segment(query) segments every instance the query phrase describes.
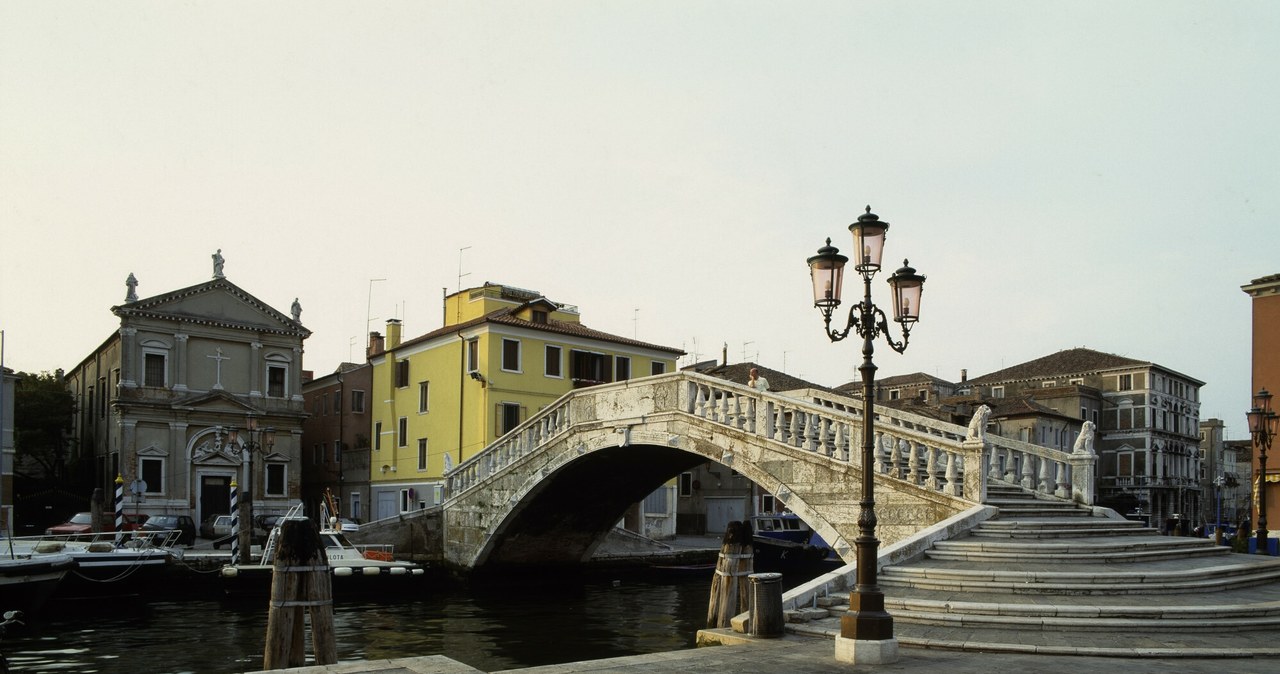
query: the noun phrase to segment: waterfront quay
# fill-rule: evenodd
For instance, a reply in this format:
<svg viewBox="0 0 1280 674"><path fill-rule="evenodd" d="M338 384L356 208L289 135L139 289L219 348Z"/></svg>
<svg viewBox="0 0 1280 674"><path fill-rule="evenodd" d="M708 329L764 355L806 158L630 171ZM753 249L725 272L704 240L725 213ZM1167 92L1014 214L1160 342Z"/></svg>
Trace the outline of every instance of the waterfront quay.
<svg viewBox="0 0 1280 674"><path fill-rule="evenodd" d="M811 674L835 674L853 671L897 672L946 672L950 674L990 674L994 672L1017 672L1021 674L1057 674L1066 670L1101 672L1124 671L1128 674L1210 674L1275 672L1275 658L1131 658L968 652L903 647L898 662L882 665L851 665L834 660L834 643L828 639L789 636L781 639L754 639L744 636L737 645L709 646L686 650L487 672L441 656L340 663L324 666L311 666L275 671L302 674L642 674L654 673ZM1099 633L1098 643L1113 641L1104 633Z"/></svg>

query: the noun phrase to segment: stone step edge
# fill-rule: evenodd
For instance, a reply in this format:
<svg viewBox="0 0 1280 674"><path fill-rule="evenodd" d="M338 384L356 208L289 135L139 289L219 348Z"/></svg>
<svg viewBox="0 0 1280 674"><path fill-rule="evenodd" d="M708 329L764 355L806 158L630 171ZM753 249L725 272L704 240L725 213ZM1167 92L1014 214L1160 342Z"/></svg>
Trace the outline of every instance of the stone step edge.
<svg viewBox="0 0 1280 674"><path fill-rule="evenodd" d="M1118 540L1106 542L1069 542L1036 544L1035 549L1037 554L1048 554L1093 553L1115 551L1127 551L1137 548L1148 550L1185 550L1220 549L1226 552L1232 551L1229 547L1214 545L1210 542L1193 539L1166 537L1151 540L1135 541L1128 537L1123 537ZM935 542L929 550L991 552L1025 551L1027 547L1026 543L984 540L956 539Z"/></svg>
<svg viewBox="0 0 1280 674"><path fill-rule="evenodd" d="M1194 548L1190 549L1161 549L1145 551L1108 551L1088 553L1078 552L1038 553L950 550L930 550L925 553L926 557L942 561L1017 561L1070 564L1085 563L1115 563L1120 564L1192 558L1210 557L1228 554L1229 550L1221 550Z"/></svg>
<svg viewBox="0 0 1280 674"><path fill-rule="evenodd" d="M1231 565L1189 569L1158 571L1116 571L1111 569L1092 571L1011 571L984 569L978 570L916 566L887 566L880 572L881 580L907 581L918 579L942 580L949 579L970 582L980 581L992 583L1013 582L1020 584L1039 584L1047 582L1074 583L1090 583L1100 585L1133 584L1140 585L1152 579L1158 582L1186 581L1193 582L1225 578L1234 578L1258 576L1280 578L1280 563L1252 565Z"/></svg>
<svg viewBox="0 0 1280 674"><path fill-rule="evenodd" d="M1040 646L1012 643L950 640L894 635L900 646L913 648L1000 653L1015 653L1040 655L1125 658L1160 658L1164 659L1199 658L1244 659L1280 657L1280 647L1186 648L1067 647L1057 646ZM785 628L787 632L802 636L825 638L833 640L841 632L838 626L831 628L801 624L788 624Z"/></svg>
<svg viewBox="0 0 1280 674"><path fill-rule="evenodd" d="M1280 626L1280 616L1268 616L1206 619L1202 618L1089 618L970 615L905 611L891 613L896 622L927 625L947 625L968 628L986 628L1043 631L1055 631L1066 630L1087 632L1110 631L1195 631L1205 633L1215 633L1243 631L1273 630Z"/></svg>
<svg viewBox="0 0 1280 674"><path fill-rule="evenodd" d="M1280 616L1280 600L1245 604L1191 604L1163 606L1056 605L1016 604L993 602L975 602L885 597L885 606L890 612L909 611L982 615L1077 618L1126 618L1147 619L1162 618L1179 619L1260 616ZM837 603L824 608L838 615L848 610L848 605Z"/></svg>
<svg viewBox="0 0 1280 674"><path fill-rule="evenodd" d="M1027 595L1114 596L1205 593L1240 589L1276 581L1276 576L1271 575L1264 577L1236 577L1230 582L1217 581L1198 583L1155 583L1138 586L1126 585L1104 586L1087 583L1077 584L1055 583L983 583L980 589L970 590L976 593L994 591L1006 594ZM901 589L914 589L934 591L971 591L956 587L955 583L935 582L926 580L913 582L892 582L881 579L881 585Z"/></svg>

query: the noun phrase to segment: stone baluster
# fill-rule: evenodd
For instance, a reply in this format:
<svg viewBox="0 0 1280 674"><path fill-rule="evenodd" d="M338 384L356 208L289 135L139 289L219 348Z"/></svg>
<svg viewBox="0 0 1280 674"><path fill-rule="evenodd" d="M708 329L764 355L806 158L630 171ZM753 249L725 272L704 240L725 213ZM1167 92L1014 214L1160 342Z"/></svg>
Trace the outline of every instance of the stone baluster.
<svg viewBox="0 0 1280 674"><path fill-rule="evenodd" d="M730 399L732 395L725 391L721 390L717 394L719 398L717 422L731 425L732 421L730 413Z"/></svg>
<svg viewBox="0 0 1280 674"><path fill-rule="evenodd" d="M771 440L776 439L777 431L777 417L775 408L777 407L773 401L768 401L763 405L764 431L764 437Z"/></svg>
<svg viewBox="0 0 1280 674"><path fill-rule="evenodd" d="M988 476L991 480L1003 480L1003 472L1000 460L999 454L1000 448L992 446L989 457Z"/></svg>
<svg viewBox="0 0 1280 674"><path fill-rule="evenodd" d="M804 438L804 427L807 415L799 410L792 410L791 415L791 424L789 430L789 444L797 448L802 446Z"/></svg>
<svg viewBox="0 0 1280 674"><path fill-rule="evenodd" d="M1050 494L1054 487L1053 471L1055 462L1045 457L1041 457L1040 462L1040 469L1038 489L1041 493Z"/></svg>
<svg viewBox="0 0 1280 674"><path fill-rule="evenodd" d="M1017 480L1017 462L1015 459L1015 454L1012 448L1005 448L1004 482L1011 484L1016 484Z"/></svg>
<svg viewBox="0 0 1280 674"><path fill-rule="evenodd" d="M908 463L906 475L906 479L914 485L921 485L921 477L920 470L921 458L919 453L921 448L920 443L912 441L907 441L908 447Z"/></svg>
<svg viewBox="0 0 1280 674"><path fill-rule="evenodd" d="M884 448L884 434L880 431L875 431L873 439L873 457L874 461L873 465L875 474L882 474L887 472L887 466L885 461Z"/></svg>
<svg viewBox="0 0 1280 674"><path fill-rule="evenodd" d="M1053 494L1060 498L1071 498L1071 488L1069 474L1069 467L1065 462L1055 461L1056 471L1056 488Z"/></svg>
<svg viewBox="0 0 1280 674"><path fill-rule="evenodd" d="M886 434L885 438L890 447L889 465L887 473L892 477L897 478L901 477L900 471L901 457L901 446L898 440L893 436Z"/></svg>
<svg viewBox="0 0 1280 674"><path fill-rule="evenodd" d="M933 447L925 446L926 458L926 485L929 489L937 491L941 489L940 476L937 459L937 453Z"/></svg>
<svg viewBox="0 0 1280 674"><path fill-rule="evenodd" d="M1026 489L1035 489L1035 462L1038 457L1024 452L1022 459L1022 475L1019 485Z"/></svg>
<svg viewBox="0 0 1280 674"><path fill-rule="evenodd" d="M742 408L742 397L738 395L733 395L732 425L738 429L743 429L745 425L745 421Z"/></svg>
<svg viewBox="0 0 1280 674"><path fill-rule="evenodd" d="M946 494L958 497L962 496L962 483L959 477L958 463L961 457L953 452L947 451L945 454L945 479L946 483L942 490Z"/></svg>
<svg viewBox="0 0 1280 674"><path fill-rule="evenodd" d="M749 433L754 434L757 432L757 400L753 396L747 399L747 410L745 418L746 425L745 428Z"/></svg>
<svg viewBox="0 0 1280 674"><path fill-rule="evenodd" d="M840 461L849 462L849 438L851 429L849 425L842 421L834 421L835 429L835 434L833 451L835 459Z"/></svg>
<svg viewBox="0 0 1280 674"><path fill-rule="evenodd" d="M811 452L818 453L822 452L823 436L823 428L824 419L819 415L810 413L806 415L807 419L806 430L807 450Z"/></svg>
<svg viewBox="0 0 1280 674"><path fill-rule="evenodd" d="M821 422L822 430L821 440L820 440L823 453L829 457L835 457L838 453L837 439L836 436L838 432L838 422L828 417L823 417Z"/></svg>

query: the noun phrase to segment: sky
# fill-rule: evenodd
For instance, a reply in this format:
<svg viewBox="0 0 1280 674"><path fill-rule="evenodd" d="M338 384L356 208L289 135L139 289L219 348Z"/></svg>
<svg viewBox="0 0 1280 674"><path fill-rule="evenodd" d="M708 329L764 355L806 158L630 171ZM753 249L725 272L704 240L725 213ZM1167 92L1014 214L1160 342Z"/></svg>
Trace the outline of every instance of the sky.
<svg viewBox="0 0 1280 674"><path fill-rule="evenodd" d="M579 308L584 325L688 351L681 364L729 355L832 387L858 378L859 343L829 343L814 307L805 260L828 239L848 253L848 225L868 206L891 226L872 299L888 310L887 274L903 259L927 276L919 321L904 355L877 346L878 376L923 372L955 382L965 368L971 378L1068 348L1085 347L1156 363L1202 381L1200 417L1225 419L1229 438L1243 438L1250 399L1250 299L1239 287L1280 267L1280 3L1156 1L650 2L563 0L539 2L14 2L0 3L0 310L5 367L30 372L71 369L119 327L109 307L123 303L130 272L142 298L207 281L213 252L221 248L227 279L284 313L297 296L308 329L303 366L321 375L362 357L367 331L399 317L408 337L441 327L443 292L494 282L530 289ZM851 273L846 298L862 291Z"/></svg>

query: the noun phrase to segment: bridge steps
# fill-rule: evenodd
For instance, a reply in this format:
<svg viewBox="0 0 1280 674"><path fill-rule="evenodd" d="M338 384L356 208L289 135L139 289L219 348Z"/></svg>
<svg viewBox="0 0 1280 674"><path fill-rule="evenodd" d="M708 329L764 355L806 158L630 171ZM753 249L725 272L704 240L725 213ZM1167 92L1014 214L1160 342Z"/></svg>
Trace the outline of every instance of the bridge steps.
<svg viewBox="0 0 1280 674"><path fill-rule="evenodd" d="M1045 516L1020 514L1002 506L998 516L979 525L967 537L935 543L922 560L883 568L878 580L893 619L895 636L902 645L961 650L1107 655L1133 657L1247 657L1280 655L1274 636L1280 628L1280 559L1234 554L1208 540L1162 536L1139 523L1093 516L1089 509L1079 508L1085 515ZM814 606L789 612L788 631L804 635L834 637L840 633L839 618L848 610L846 594L817 599ZM1019 498L1002 492L996 500L1015 501Z"/></svg>

